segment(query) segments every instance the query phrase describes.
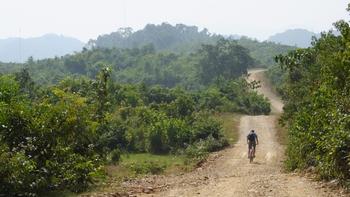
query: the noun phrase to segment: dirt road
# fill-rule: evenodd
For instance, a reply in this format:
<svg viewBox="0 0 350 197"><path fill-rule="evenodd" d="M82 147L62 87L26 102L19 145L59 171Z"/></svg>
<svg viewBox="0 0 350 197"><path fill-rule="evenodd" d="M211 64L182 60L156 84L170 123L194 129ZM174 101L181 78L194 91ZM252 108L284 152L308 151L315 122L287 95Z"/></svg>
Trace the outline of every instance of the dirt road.
<svg viewBox="0 0 350 197"><path fill-rule="evenodd" d="M274 196L278 197L291 196L299 197L304 196L310 196L314 197L325 196L341 196L343 195L325 188L319 183L309 180L309 178L282 172L283 148L277 141L275 122L277 116L282 110L283 105L281 101L271 90L267 85L262 70L253 70L248 80L261 80L262 86L258 91L266 96L270 99L273 110L272 115L264 116L242 116L240 120L239 132L240 138L236 145L218 153L204 166L190 173L179 176L169 177L165 177L156 181L158 185L163 185L156 193L148 194L141 194L147 196L210 196L235 196L239 197L244 196ZM257 156L253 164L249 164L247 157L247 149L246 138L247 132L252 129L256 129L260 143L257 147Z"/></svg>

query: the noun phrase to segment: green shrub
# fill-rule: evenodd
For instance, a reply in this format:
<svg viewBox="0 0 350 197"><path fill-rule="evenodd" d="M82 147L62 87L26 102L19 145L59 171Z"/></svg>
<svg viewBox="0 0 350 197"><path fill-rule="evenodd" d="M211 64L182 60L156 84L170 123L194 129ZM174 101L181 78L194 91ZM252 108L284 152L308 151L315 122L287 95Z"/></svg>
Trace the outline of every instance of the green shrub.
<svg viewBox="0 0 350 197"><path fill-rule="evenodd" d="M45 176L41 175L36 172L37 168L35 161L29 158L25 155L24 151L11 153L6 145L0 145L0 196L14 196L18 195L31 196L36 196L37 192L41 190L41 185L46 184Z"/></svg>
<svg viewBox="0 0 350 197"><path fill-rule="evenodd" d="M21 195L38 195L43 191L47 191L61 189L69 189L77 192L86 189L91 183L100 170L101 162L97 151L93 148L97 138L93 129L93 122L89 120L89 108L84 99L77 95L66 93L57 89L53 89L50 96L36 102L32 103L19 93L11 95L9 98L0 98L0 107L1 111L0 120L0 157L1 162L5 162L0 167L0 179L3 195L8 195L12 196ZM6 88L4 88L0 85L0 92L5 92ZM3 84L1 79L0 79L0 84Z"/></svg>
<svg viewBox="0 0 350 197"><path fill-rule="evenodd" d="M166 164L161 163L152 161L143 161L145 162L141 162L135 163L137 162L129 163L128 163L126 167L130 169L136 174L159 174L163 172L166 168Z"/></svg>
<svg viewBox="0 0 350 197"><path fill-rule="evenodd" d="M210 152L221 150L223 148L229 145L227 140L223 138L217 139L211 136L208 137L208 138L204 140L200 140L193 144L189 146L185 149L185 154L188 159L192 162L199 163L203 162L206 159Z"/></svg>
<svg viewBox="0 0 350 197"><path fill-rule="evenodd" d="M185 154L187 158L188 159L186 163L188 164L191 163L200 163L206 160L206 159L209 154L209 153L204 145L202 141L200 141L195 144L193 144L189 146L185 149Z"/></svg>
<svg viewBox="0 0 350 197"><path fill-rule="evenodd" d="M211 88L209 88L200 95L200 99L201 109L217 110L218 109L225 104L225 99L222 94L217 88L213 87Z"/></svg>
<svg viewBox="0 0 350 197"><path fill-rule="evenodd" d="M191 136L190 127L186 121L181 119L170 119L169 122L169 124L167 128L167 133L169 144L170 147L173 152L176 152L176 150L181 149L186 147L186 145L190 143Z"/></svg>
<svg viewBox="0 0 350 197"><path fill-rule="evenodd" d="M267 98L265 98L255 92L248 92L242 100L241 105L242 109L240 109L244 112L248 114L254 115L258 115L263 114L268 115L271 111L271 107L270 103Z"/></svg>
<svg viewBox="0 0 350 197"><path fill-rule="evenodd" d="M199 95L199 101L201 109L217 111L222 112L241 112L252 115L269 114L271 110L269 100L262 95L260 95L253 89L255 85L251 83L246 82L244 78L239 78L239 79L227 81L228 80L218 80L217 84L208 88Z"/></svg>
<svg viewBox="0 0 350 197"><path fill-rule="evenodd" d="M147 149L149 152L158 154L161 153L167 153L170 149L168 145L168 141L166 133L165 134L166 128L163 127L162 123L151 126L149 129L148 134L148 139L146 143Z"/></svg>
<svg viewBox="0 0 350 197"><path fill-rule="evenodd" d="M118 149L114 149L116 150L111 151L110 156L111 154L111 160L114 164L119 162L121 157L121 151Z"/></svg>
<svg viewBox="0 0 350 197"><path fill-rule="evenodd" d="M278 65L271 66L266 73L267 73L267 76L277 92L283 97L284 81L286 80L287 74L286 70L282 69L280 65L276 64Z"/></svg>
<svg viewBox="0 0 350 197"><path fill-rule="evenodd" d="M213 137L216 139L218 139L222 137L222 127L220 123L212 117L211 116L210 114L206 113L197 113L195 117L193 124L191 142L195 142L200 140L204 140L208 138L209 137Z"/></svg>

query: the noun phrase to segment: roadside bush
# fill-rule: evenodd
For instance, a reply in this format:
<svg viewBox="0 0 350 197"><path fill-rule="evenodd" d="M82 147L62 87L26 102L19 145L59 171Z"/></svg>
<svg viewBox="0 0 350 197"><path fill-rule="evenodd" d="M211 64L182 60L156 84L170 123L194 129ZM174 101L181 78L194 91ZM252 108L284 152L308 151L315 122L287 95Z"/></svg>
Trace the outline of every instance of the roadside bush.
<svg viewBox="0 0 350 197"><path fill-rule="evenodd" d="M267 98L262 97L264 96L259 95L255 92L248 92L242 100L240 104L241 108L241 111L252 115L258 115L262 114L267 115L271 112L271 107L270 103Z"/></svg>
<svg viewBox="0 0 350 197"><path fill-rule="evenodd" d="M111 154L111 159L112 163L116 164L117 163L120 161L121 157L121 151L118 149L113 149L115 150L111 151L110 156Z"/></svg>
<svg viewBox="0 0 350 197"><path fill-rule="evenodd" d="M141 162L135 163L137 162L129 163L128 163L126 167L130 169L136 174L159 174L163 172L166 168L166 164L152 161L143 161L145 162Z"/></svg>
<svg viewBox="0 0 350 197"><path fill-rule="evenodd" d="M215 111L219 109L220 107L224 105L226 100L225 99L221 93L217 88L213 87L214 88L209 88L200 95L200 99L201 109L206 109Z"/></svg>
<svg viewBox="0 0 350 197"><path fill-rule="evenodd" d="M349 81L350 77L350 41L349 37L350 27L349 23L344 21L340 21L334 24L339 34L334 34L330 32L322 34L320 38L314 41L312 47L305 49L298 49L284 56L281 55L276 58L286 73L283 85L283 99L285 100L284 113L282 117L282 122L288 126L289 134L286 165L289 170L302 169L314 167L321 178L328 179L337 179L345 185L350 183L350 109L350 85Z"/></svg>
<svg viewBox="0 0 350 197"><path fill-rule="evenodd" d="M205 161L209 154L209 153L206 149L203 142L201 141L200 141L195 144L193 144L189 146L185 149L185 154L187 158L186 162L187 164L191 163L195 163L197 164L202 162Z"/></svg>
<svg viewBox="0 0 350 197"><path fill-rule="evenodd" d="M221 123L216 120L208 113L197 113L194 119L192 132L191 141L193 143L200 140L204 140L211 136L212 137L216 139L219 139L223 137Z"/></svg>
<svg viewBox="0 0 350 197"><path fill-rule="evenodd" d="M220 122L219 122L213 118L211 113L200 112L192 113L187 116L179 116L183 118L174 118L161 111L152 108L144 107L137 107L129 114L126 135L126 139L130 145L130 150L142 152L148 152L158 154L162 154L172 152L177 152L177 150L186 148L188 146L200 140L204 140L212 136L214 139L219 141L224 139Z"/></svg>
<svg viewBox="0 0 350 197"><path fill-rule="evenodd" d="M185 154L186 156L189 160L189 162L201 163L201 162L205 161L210 152L212 152L220 150L229 145L228 141L224 138L216 139L214 137L210 136L207 139L203 140L202 139L189 146L185 149Z"/></svg>
<svg viewBox="0 0 350 197"><path fill-rule="evenodd" d="M0 196L14 196L18 195L31 196L35 196L39 189L42 184L47 184L45 179L40 174L36 172L37 167L35 161L29 158L25 155L24 151L16 152L11 153L6 145L2 144L0 147Z"/></svg>
<svg viewBox="0 0 350 197"><path fill-rule="evenodd" d="M10 196L25 195L23 196L35 196L44 191L48 191L58 189L69 189L76 192L86 189L92 182L94 178L99 172L99 167L102 163L93 145L96 141L96 136L87 112L89 108L86 104L84 99L76 95L65 93L59 90L53 89L50 96L36 103L32 103L24 98L17 92L16 88L9 90L0 85L0 92L13 92L10 94L6 93L6 97L0 98L0 109L1 113L0 118L0 159L3 165L0 165L0 187L4 187L0 192L1 195ZM4 84L3 78L0 78L0 84Z"/></svg>
<svg viewBox="0 0 350 197"><path fill-rule="evenodd" d="M101 153L106 154L110 151L112 151L118 149L124 148L128 145L127 132L127 128L124 122L118 118L116 117L112 117L111 119L110 115L105 118L105 119L103 123L98 125L96 129L96 132L100 135L96 143L96 147Z"/></svg>
<svg viewBox="0 0 350 197"><path fill-rule="evenodd" d="M167 134L170 147L172 152L176 152L176 150L184 148L190 143L191 138L191 134L190 129L191 127L192 126L187 124L189 123L184 120L180 119L171 119L170 118L169 123L167 130Z"/></svg>
<svg viewBox="0 0 350 197"><path fill-rule="evenodd" d="M148 135L146 143L147 151L151 153L157 153L155 154L166 153L170 151L170 150L167 133L166 134L167 126L167 121L165 120L160 120L160 122L156 122L156 123L148 127L148 132L147 130Z"/></svg>
<svg viewBox="0 0 350 197"><path fill-rule="evenodd" d="M276 65L270 67L266 73L267 73L267 76L271 82L271 83L274 87L277 92L283 97L284 81L286 80L287 74L286 70L282 69L280 65L276 64Z"/></svg>
<svg viewBox="0 0 350 197"><path fill-rule="evenodd" d="M269 100L262 95L260 95L252 88L255 88L257 82L247 83L245 78L239 78L239 79L227 81L225 80L218 80L217 84L210 87L201 93L200 92L199 98L200 108L205 110L209 110L223 112L240 112L248 114L253 115L269 114L271 110Z"/></svg>

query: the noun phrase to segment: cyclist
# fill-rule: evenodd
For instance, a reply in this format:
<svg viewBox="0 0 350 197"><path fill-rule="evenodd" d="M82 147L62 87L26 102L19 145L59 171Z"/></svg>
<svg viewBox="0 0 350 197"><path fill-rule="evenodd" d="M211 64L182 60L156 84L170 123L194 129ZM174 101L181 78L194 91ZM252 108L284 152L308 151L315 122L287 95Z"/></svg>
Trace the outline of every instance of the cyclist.
<svg viewBox="0 0 350 197"><path fill-rule="evenodd" d="M248 152L248 159L249 157L249 151L251 148L255 148L253 150L253 157L255 157L255 155L256 145L259 144L258 137L254 130L251 130L249 134L247 136Z"/></svg>

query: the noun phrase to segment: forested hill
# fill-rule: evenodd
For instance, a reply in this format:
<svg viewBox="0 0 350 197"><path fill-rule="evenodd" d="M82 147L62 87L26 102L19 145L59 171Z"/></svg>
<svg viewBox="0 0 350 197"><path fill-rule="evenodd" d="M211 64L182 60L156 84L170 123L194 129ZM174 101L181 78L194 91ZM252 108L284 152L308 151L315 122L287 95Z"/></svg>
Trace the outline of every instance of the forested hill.
<svg viewBox="0 0 350 197"><path fill-rule="evenodd" d="M161 25L149 24L142 29L134 32L132 28L121 28L116 32L100 36L95 40L90 40L88 44L94 46L101 48L134 48L141 47L148 44L153 44L156 50L168 51L177 52L192 52L197 49L198 49L201 44L212 44L216 42L220 37L219 35L211 34L205 29L199 31L198 27L194 26L187 26L182 24L178 24L174 26L167 23L162 23Z"/></svg>
<svg viewBox="0 0 350 197"><path fill-rule="evenodd" d="M149 24L140 30L134 32L132 28L122 28L115 32L100 36L95 40L90 40L88 44L90 47L101 48L133 48L142 47L146 45L152 44L156 51L164 51L178 53L192 53L199 49L202 44L213 44L224 36L210 33L207 29L199 30L199 28L195 26L189 26L182 24L172 25L167 23L163 23L159 25ZM294 47L268 42L262 42L246 37L228 36L227 39L233 40L237 40L238 43L249 50L251 56L255 59L259 66L264 66L266 67L274 63L274 57L279 54L284 54L296 47Z"/></svg>

